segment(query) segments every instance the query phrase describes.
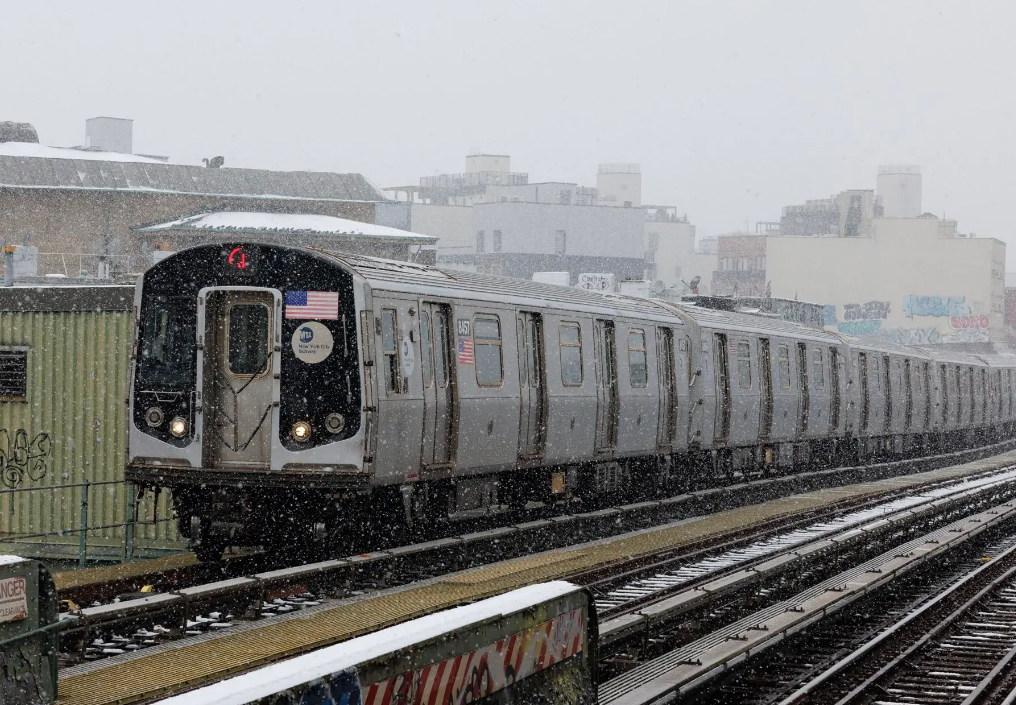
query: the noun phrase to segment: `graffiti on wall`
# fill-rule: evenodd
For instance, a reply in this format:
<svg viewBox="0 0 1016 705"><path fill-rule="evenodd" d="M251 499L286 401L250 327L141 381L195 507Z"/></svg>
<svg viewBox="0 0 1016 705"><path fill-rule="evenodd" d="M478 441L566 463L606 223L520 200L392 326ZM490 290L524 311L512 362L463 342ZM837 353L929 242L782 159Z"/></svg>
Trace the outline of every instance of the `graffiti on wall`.
<svg viewBox="0 0 1016 705"><path fill-rule="evenodd" d="M438 703L450 705L462 705L475 702L511 687L517 682L582 652L587 638L585 612L579 608L500 640L454 657L375 682L364 680L354 667L291 688L277 695L279 702L325 705L411 705L415 703Z"/></svg>
<svg viewBox="0 0 1016 705"><path fill-rule="evenodd" d="M823 311L824 325L837 325L836 305L823 305Z"/></svg>
<svg viewBox="0 0 1016 705"><path fill-rule="evenodd" d="M988 331L983 329L966 329L964 330L958 330L952 333L940 335L940 342L945 343L983 343L991 341Z"/></svg>
<svg viewBox="0 0 1016 705"><path fill-rule="evenodd" d="M970 315L968 316L954 316L950 318L950 323L953 329L988 329L990 326L990 318L986 315Z"/></svg>
<svg viewBox="0 0 1016 705"><path fill-rule="evenodd" d="M904 315L910 318L917 316L943 317L970 316L970 307L965 303L965 296L938 296L908 295L903 297L903 309Z"/></svg>
<svg viewBox="0 0 1016 705"><path fill-rule="evenodd" d="M942 336L936 327L915 327L913 328L905 328L885 329L880 332L879 337L898 344L909 345L917 345L936 344L942 342Z"/></svg>
<svg viewBox="0 0 1016 705"><path fill-rule="evenodd" d="M873 335L879 333L882 323L881 319L871 321L854 321L841 323L837 324L837 329L846 335L859 336Z"/></svg>
<svg viewBox="0 0 1016 705"><path fill-rule="evenodd" d="M47 462L52 453L52 441L48 433L39 433L30 441L26 429L17 429L12 432L5 429L0 429L0 481L9 488L15 488L21 485L26 475L33 481L38 481L46 476L48 469Z"/></svg>
<svg viewBox="0 0 1016 705"><path fill-rule="evenodd" d="M891 305L889 301L870 301L864 304L850 303L843 305L843 322L885 320L889 316Z"/></svg>

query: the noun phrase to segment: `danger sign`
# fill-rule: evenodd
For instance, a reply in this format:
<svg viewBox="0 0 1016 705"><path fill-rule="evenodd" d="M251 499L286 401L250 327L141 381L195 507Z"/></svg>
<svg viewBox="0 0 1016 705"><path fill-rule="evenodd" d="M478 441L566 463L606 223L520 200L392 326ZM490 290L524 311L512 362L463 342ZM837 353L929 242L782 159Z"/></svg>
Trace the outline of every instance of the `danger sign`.
<svg viewBox="0 0 1016 705"><path fill-rule="evenodd" d="M28 615L27 585L25 577L19 576L0 580L0 623L10 622L25 619Z"/></svg>

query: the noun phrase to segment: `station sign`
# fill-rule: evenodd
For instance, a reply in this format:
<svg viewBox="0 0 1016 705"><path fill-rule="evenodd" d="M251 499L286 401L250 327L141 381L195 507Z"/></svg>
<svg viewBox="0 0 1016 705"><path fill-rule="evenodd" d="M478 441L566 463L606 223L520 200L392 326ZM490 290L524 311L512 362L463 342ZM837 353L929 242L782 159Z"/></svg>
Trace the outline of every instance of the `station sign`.
<svg viewBox="0 0 1016 705"><path fill-rule="evenodd" d="M28 617L28 594L26 578L22 576L17 576L0 580L0 623L14 622Z"/></svg>

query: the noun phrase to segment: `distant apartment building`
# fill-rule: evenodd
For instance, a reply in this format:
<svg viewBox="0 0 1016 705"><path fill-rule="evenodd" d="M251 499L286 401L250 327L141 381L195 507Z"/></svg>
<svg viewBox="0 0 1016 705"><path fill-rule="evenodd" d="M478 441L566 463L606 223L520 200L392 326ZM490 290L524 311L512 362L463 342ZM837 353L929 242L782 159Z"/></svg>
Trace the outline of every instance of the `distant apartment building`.
<svg viewBox="0 0 1016 705"><path fill-rule="evenodd" d="M698 274L708 284L713 259L696 251L694 226L672 206L642 205L640 165L628 163L599 165L595 188L562 181L531 182L527 173L512 172L510 156L482 154L467 156L464 173L422 177L418 185L388 188L397 199L412 202L411 230L440 238L437 257L439 265L528 279L536 271L569 271L574 283L581 272L613 273L617 280L648 279L665 288L678 288Z"/></svg>
<svg viewBox="0 0 1016 705"><path fill-rule="evenodd" d="M1000 240L961 233L956 223L922 211L920 168L909 165L880 167L876 190L847 190L831 198L784 208L779 230L769 229L764 236L720 238L717 272L713 281L718 293L730 294L735 282L742 297L747 287L781 298L825 304L825 326L849 335L879 338L902 344L979 346L1002 341L1005 336L1005 244Z"/></svg>

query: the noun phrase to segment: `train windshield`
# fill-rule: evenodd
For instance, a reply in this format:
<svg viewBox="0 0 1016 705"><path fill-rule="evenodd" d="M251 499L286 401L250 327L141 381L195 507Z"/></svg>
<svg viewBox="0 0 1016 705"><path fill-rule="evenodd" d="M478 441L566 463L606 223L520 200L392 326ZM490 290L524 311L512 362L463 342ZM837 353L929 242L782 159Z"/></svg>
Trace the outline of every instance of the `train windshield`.
<svg viewBox="0 0 1016 705"><path fill-rule="evenodd" d="M196 306L192 297L153 297L147 304L142 325L142 344L139 363L139 382L144 386L153 385L167 387L187 386L192 382L195 342Z"/></svg>

